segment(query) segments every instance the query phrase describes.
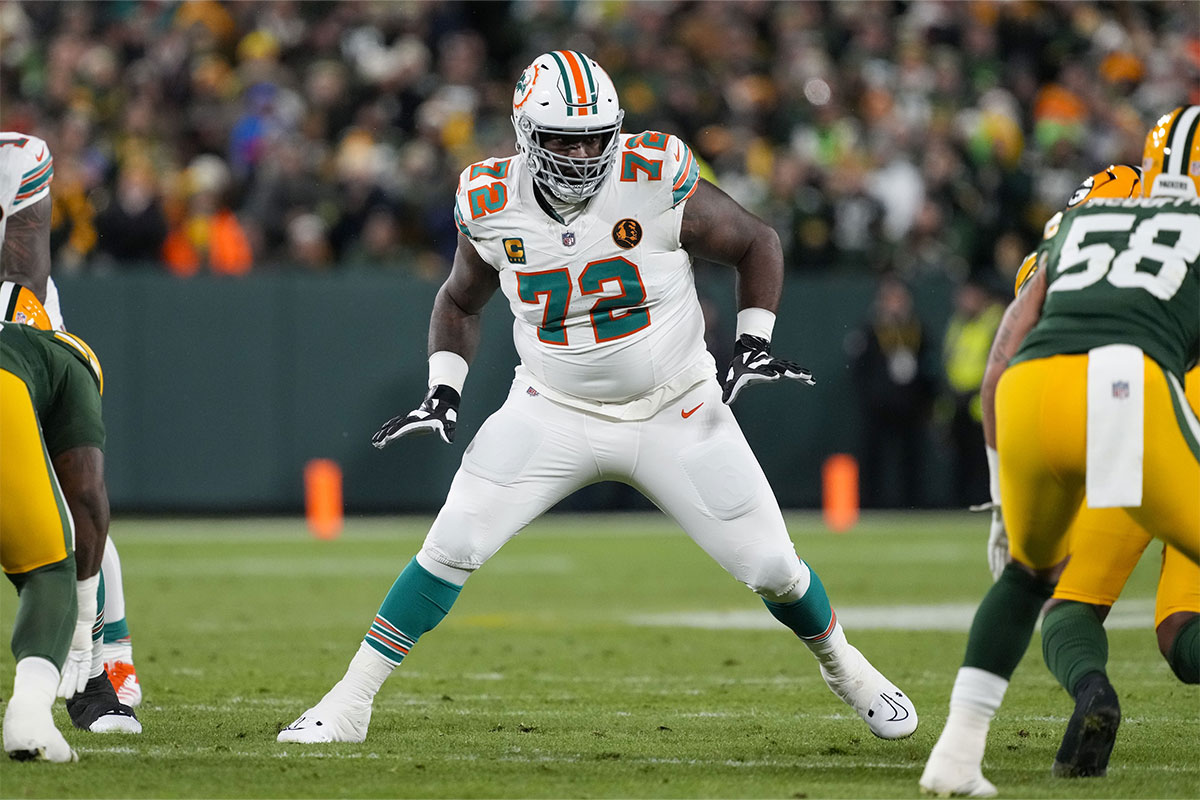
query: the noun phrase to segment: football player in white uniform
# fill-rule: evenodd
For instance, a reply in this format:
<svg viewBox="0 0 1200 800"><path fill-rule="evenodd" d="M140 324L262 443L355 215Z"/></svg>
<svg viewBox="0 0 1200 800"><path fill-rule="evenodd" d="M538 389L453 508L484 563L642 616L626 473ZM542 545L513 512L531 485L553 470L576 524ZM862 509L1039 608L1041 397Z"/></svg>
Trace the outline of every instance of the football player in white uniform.
<svg viewBox="0 0 1200 800"><path fill-rule="evenodd" d="M827 685L883 739L906 738L917 728L917 714L910 700L848 643L817 574L797 556L770 486L728 406L747 385L786 378L813 383L808 371L770 354L770 340L783 282L783 258L777 233L700 176L696 159L682 140L664 133L621 134L622 113L612 81L595 61L576 51L555 51L535 58L518 81L512 107L519 154L473 164L461 174L454 212L460 235L451 274L435 299L429 334L429 390L419 409L388 421L372 439L378 448L408 434L435 432L451 443L464 381L479 338L479 313L498 287L506 294L514 317L514 336L521 359L507 400L473 439L423 546L392 586L345 675L324 698L277 735L280 742L364 741L375 695L420 636L442 620L470 575L531 521L581 486L605 480L626 481L653 501L734 577L761 595L771 613L798 636L815 655ZM736 356L717 381L715 363L703 344L703 322L692 273L693 256L733 265L739 274Z"/></svg>
<svg viewBox="0 0 1200 800"><path fill-rule="evenodd" d="M52 201L49 193L54 171L53 158L45 140L21 132L0 132L0 278L31 290L44 307L52 329L65 331L56 286L51 278L50 227ZM133 667L124 615L124 601L119 558L112 540L106 536L102 568L104 587L98 592L103 601L94 620L79 619L64 669L59 695L70 698L68 706L76 726L88 729L140 729L128 708L140 702L141 693L134 673L131 686L112 687L106 670L102 631L124 630L125 644L120 656ZM80 580L79 591L96 593L101 580L99 575ZM121 718L116 728L99 718L107 715ZM103 688L102 682L113 689L124 688L119 697ZM80 603L80 609L97 609L97 603ZM104 626L105 614L115 625ZM71 494L66 480L63 489ZM128 674L121 681L128 685Z"/></svg>

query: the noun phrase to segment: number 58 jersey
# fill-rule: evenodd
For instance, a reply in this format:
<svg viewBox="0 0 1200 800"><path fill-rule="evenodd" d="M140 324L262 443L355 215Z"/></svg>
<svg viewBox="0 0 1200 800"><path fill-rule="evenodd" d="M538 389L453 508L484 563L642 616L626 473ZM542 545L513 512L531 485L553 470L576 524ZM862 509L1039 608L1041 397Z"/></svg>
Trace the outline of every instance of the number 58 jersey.
<svg viewBox="0 0 1200 800"><path fill-rule="evenodd" d="M1047 270L1047 293L1040 320L1025 339L1011 363L1060 354L1078 354L1109 344L1129 344L1137 347L1182 382L1184 374L1200 357L1200 199L1154 197L1131 199L1097 198L1066 213L1056 233L1042 244L1037 254L1038 268Z"/></svg>
<svg viewBox="0 0 1200 800"><path fill-rule="evenodd" d="M680 231L684 205L699 183L699 167L689 148L673 135L647 132L635 135L623 134L612 172L582 211L568 222L537 198L524 154L470 165L461 175L455 207L456 224L486 262L496 269L514 317L514 339L521 361L516 376L554 400L617 419L644 419L697 383L715 375L715 365L703 342L704 322L694 283L690 256L681 248Z"/></svg>

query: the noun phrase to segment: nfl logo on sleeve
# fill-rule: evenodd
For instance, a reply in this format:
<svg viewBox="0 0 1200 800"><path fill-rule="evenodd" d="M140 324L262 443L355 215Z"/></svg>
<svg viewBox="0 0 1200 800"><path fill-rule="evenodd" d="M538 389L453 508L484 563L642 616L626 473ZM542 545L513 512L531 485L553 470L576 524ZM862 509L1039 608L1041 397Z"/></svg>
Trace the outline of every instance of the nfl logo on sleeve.
<svg viewBox="0 0 1200 800"><path fill-rule="evenodd" d="M574 247L576 243L576 238L574 232L568 231L562 233L562 242L565 247Z"/></svg>

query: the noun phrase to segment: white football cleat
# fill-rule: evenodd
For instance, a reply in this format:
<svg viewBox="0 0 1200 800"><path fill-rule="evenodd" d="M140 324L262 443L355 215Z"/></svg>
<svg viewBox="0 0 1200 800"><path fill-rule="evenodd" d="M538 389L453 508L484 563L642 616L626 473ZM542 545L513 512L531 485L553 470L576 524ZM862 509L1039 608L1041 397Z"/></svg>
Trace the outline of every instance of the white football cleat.
<svg viewBox="0 0 1200 800"><path fill-rule="evenodd" d="M50 708L34 703L26 702L19 698L11 698L5 711L3 722L3 746L10 758L21 761L34 760L62 763L78 761L78 756L55 726Z"/></svg>
<svg viewBox="0 0 1200 800"><path fill-rule="evenodd" d="M353 705L341 700L333 699L327 694L318 704L308 710L278 734L277 741L283 743L363 742L366 738L372 711L372 705Z"/></svg>
<svg viewBox="0 0 1200 800"><path fill-rule="evenodd" d="M840 672L847 676L834 675L822 664L820 668L822 676L832 692L854 709L867 724L874 735L883 739L901 739L909 736L916 730L918 723L917 713L910 699L868 662L857 649L850 645L846 645Z"/></svg>
<svg viewBox="0 0 1200 800"><path fill-rule="evenodd" d="M949 753L935 746L920 778L919 785L922 793L939 797L994 797L997 793L996 787L984 777L979 764L954 759Z"/></svg>

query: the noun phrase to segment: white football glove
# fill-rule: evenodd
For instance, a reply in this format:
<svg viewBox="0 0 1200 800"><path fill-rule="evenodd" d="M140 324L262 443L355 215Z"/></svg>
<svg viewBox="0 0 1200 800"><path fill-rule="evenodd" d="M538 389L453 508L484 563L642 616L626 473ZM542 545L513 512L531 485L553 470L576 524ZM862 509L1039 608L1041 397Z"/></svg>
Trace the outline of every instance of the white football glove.
<svg viewBox="0 0 1200 800"><path fill-rule="evenodd" d="M995 504L991 509L992 515L987 548L988 564L994 580L998 580L1009 560L1009 548L1007 535L1000 506Z"/></svg>
<svg viewBox="0 0 1200 800"><path fill-rule="evenodd" d="M76 623L69 650L61 671L61 677L57 697L71 698L78 692L82 692L87 684L93 661L93 632L97 615L97 594L99 575L76 582L78 607Z"/></svg>
<svg viewBox="0 0 1200 800"><path fill-rule="evenodd" d="M994 580L998 580L1009 560L1009 552L1008 539L1001 508L998 468L998 455L997 450L989 446L985 448L989 470L989 490L991 497L991 502L979 510L991 510L992 517L987 548L988 564Z"/></svg>

